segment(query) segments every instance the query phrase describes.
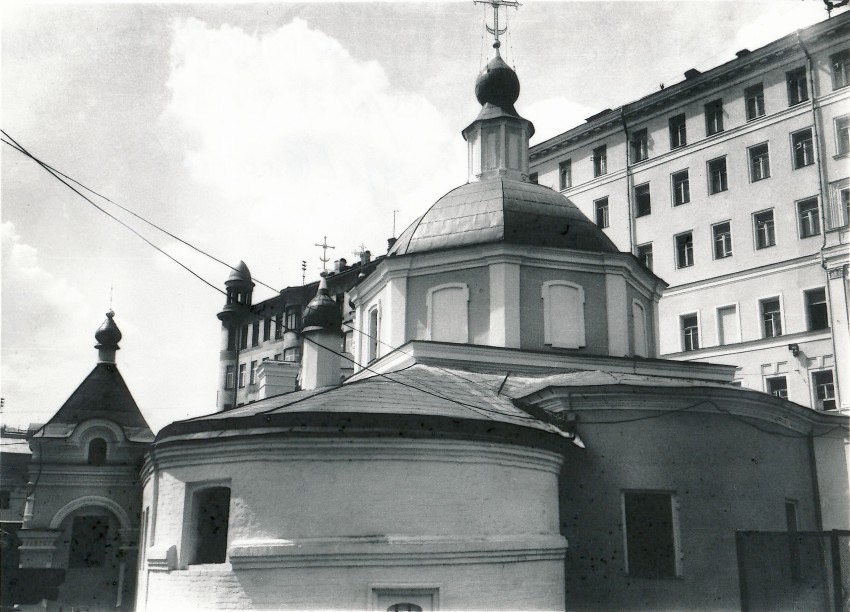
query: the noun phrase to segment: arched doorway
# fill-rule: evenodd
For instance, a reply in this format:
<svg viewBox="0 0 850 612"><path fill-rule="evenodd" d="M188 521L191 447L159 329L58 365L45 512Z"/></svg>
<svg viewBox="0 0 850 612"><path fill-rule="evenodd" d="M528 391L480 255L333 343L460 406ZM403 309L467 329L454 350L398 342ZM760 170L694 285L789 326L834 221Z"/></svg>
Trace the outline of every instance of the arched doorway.
<svg viewBox="0 0 850 612"><path fill-rule="evenodd" d="M99 506L91 505L81 507L66 515L59 527L61 531L54 558L55 567L66 568L65 579L59 590L58 600L64 606L78 607L92 610L101 609L114 609L123 598L120 592L123 588L125 579L124 554L121 547L120 521L109 509Z"/></svg>

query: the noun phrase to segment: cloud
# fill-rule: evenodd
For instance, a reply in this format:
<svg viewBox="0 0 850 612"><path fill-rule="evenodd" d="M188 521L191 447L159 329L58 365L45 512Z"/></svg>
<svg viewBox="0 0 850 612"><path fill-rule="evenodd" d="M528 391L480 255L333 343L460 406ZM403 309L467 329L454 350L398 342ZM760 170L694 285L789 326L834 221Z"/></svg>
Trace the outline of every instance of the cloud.
<svg viewBox="0 0 850 612"><path fill-rule="evenodd" d="M59 406L63 394L80 383L80 373L69 366L76 348L85 350L89 359L85 363L92 363L91 342L73 340L83 336L90 341L92 319L80 292L41 266L37 249L21 241L12 222L2 222L2 335L3 339L2 362L2 392L7 408L6 419L16 421L21 425L49 417ZM15 412L18 406L24 406L29 410L39 406L39 411ZM24 321L25 325L13 325Z"/></svg>
<svg viewBox="0 0 850 612"><path fill-rule="evenodd" d="M391 232L393 209L399 209L399 226L421 213L445 191L465 180L465 145L428 99L392 85L385 70L375 61L357 61L338 41L297 19L267 34L256 35L228 25L215 28L193 18L175 21L168 86L171 94L167 115L186 137L185 164L196 183L212 194L204 215L230 214L224 221L243 251L236 254L254 270L270 253L291 272L299 269L301 259L309 259L311 276L320 250L312 245L327 234L329 243L339 246L332 256L344 256L363 240L376 254L382 251ZM273 250L283 242L287 248Z"/></svg>
<svg viewBox="0 0 850 612"><path fill-rule="evenodd" d="M825 15L823 2L810 0L805 2L785 3L777 3L774 8L766 10L762 15L753 21L745 23L738 31L735 37L733 46L734 50L745 49L755 50L779 38L823 20Z"/></svg>
<svg viewBox="0 0 850 612"><path fill-rule="evenodd" d="M535 135L531 144L540 143L584 122L586 118L599 111L598 110L562 97L544 99L531 103L523 111L523 115L531 120L535 127Z"/></svg>

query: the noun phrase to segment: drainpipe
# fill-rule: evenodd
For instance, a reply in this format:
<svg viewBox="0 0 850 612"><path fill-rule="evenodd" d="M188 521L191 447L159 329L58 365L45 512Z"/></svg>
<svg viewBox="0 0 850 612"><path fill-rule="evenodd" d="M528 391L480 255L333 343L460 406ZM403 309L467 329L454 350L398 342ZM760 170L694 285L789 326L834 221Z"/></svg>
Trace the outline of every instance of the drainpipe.
<svg viewBox="0 0 850 612"><path fill-rule="evenodd" d="M827 204L828 191L826 187L828 180L821 159L821 132L816 103L816 95L814 75L814 64L810 53L803 41L799 31L795 31L797 41L806 58L808 79L810 94L810 109L813 125L813 134L815 161L818 174L818 184L820 208L820 217L822 237L822 243L820 252L821 264L826 276L826 296L830 310L833 303L824 252L826 245L826 234L827 228L825 211ZM841 406L841 391L839 387L839 379L837 373L833 378L837 406ZM834 333L830 327L830 338L834 356L837 352Z"/></svg>
<svg viewBox="0 0 850 612"><path fill-rule="evenodd" d="M626 164L625 168L626 174L626 192L628 219L629 237L629 251L634 255L635 249L635 244L636 240L633 219L632 200L631 196L632 182L630 163L630 146L628 129L625 118L625 106L622 106L620 116L625 138L626 154Z"/></svg>

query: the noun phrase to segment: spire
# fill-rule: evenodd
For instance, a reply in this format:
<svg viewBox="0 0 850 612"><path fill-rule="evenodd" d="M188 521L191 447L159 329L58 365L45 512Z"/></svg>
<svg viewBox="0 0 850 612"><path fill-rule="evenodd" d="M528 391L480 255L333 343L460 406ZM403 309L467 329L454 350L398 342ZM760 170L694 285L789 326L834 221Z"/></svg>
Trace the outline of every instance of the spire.
<svg viewBox="0 0 850 612"><path fill-rule="evenodd" d="M118 342L122 339L122 334L113 319L115 314L111 309L106 314L107 318L94 334L98 344L94 347L98 349L98 363L115 363L115 353L119 349Z"/></svg>

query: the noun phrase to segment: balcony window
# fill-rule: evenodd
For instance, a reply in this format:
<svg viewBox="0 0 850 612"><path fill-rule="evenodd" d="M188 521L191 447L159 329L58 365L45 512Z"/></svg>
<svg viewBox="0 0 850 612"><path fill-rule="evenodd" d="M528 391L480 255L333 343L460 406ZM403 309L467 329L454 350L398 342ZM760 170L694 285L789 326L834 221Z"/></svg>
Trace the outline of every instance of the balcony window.
<svg viewBox="0 0 850 612"><path fill-rule="evenodd" d="M749 148L750 172L750 177L752 182L759 181L770 177L769 151L767 142L759 145Z"/></svg>
<svg viewBox="0 0 850 612"><path fill-rule="evenodd" d="M609 210L608 197L594 201L595 221L598 228L605 228L609 227Z"/></svg>
<svg viewBox="0 0 850 612"><path fill-rule="evenodd" d="M692 231L675 236L676 252L676 264L679 269L692 266L694 265Z"/></svg>
<svg viewBox="0 0 850 612"><path fill-rule="evenodd" d="M732 256L731 223L727 221L712 226L712 234L714 249L714 259L720 259Z"/></svg>
<svg viewBox="0 0 850 612"><path fill-rule="evenodd" d="M754 214L753 217L754 223L755 241L756 249L762 249L774 246L776 244L774 223L773 211L769 210Z"/></svg>
<svg viewBox="0 0 850 612"><path fill-rule="evenodd" d="M648 134L647 129L641 129L633 132L629 145L630 145L630 156L633 163L639 162L647 159L648 155Z"/></svg>
<svg viewBox="0 0 850 612"><path fill-rule="evenodd" d="M592 159L593 163L594 177L601 176L607 174L607 149L605 145L603 145L594 149Z"/></svg>
<svg viewBox="0 0 850 612"><path fill-rule="evenodd" d="M726 158L722 157L708 162L709 184L709 194L712 195L728 190Z"/></svg>
<svg viewBox="0 0 850 612"><path fill-rule="evenodd" d="M700 349L699 336L699 331L698 318L696 314L681 316L682 347L684 352L692 351Z"/></svg>
<svg viewBox="0 0 850 612"><path fill-rule="evenodd" d="M765 110L763 85L760 83L745 89L746 119L750 121L765 115Z"/></svg>
<svg viewBox="0 0 850 612"><path fill-rule="evenodd" d="M763 337L768 338L782 336L781 310L779 298L770 298L760 301L760 305L763 328Z"/></svg>
<svg viewBox="0 0 850 612"><path fill-rule="evenodd" d="M573 186L572 185L571 160L566 160L559 163L559 186L561 190L567 189Z"/></svg>
<svg viewBox="0 0 850 612"><path fill-rule="evenodd" d="M635 187L635 213L636 217L645 216L651 214L651 204L650 187L648 183Z"/></svg>
<svg viewBox="0 0 850 612"><path fill-rule="evenodd" d="M681 171L671 175L673 202L674 207L690 202L689 185L689 174L688 170Z"/></svg>
<svg viewBox="0 0 850 612"><path fill-rule="evenodd" d="M833 90L845 87L850 83L850 49L846 49L830 56L830 63L832 71L832 84Z"/></svg>
<svg viewBox="0 0 850 612"><path fill-rule="evenodd" d="M681 147L686 146L687 142L686 127L686 118L684 114L680 114L670 118L669 121L670 143L671 150Z"/></svg>
<svg viewBox="0 0 850 612"><path fill-rule="evenodd" d="M794 170L814 164L814 154L812 132L810 128L792 134L792 151L794 162Z"/></svg>
<svg viewBox="0 0 850 612"><path fill-rule="evenodd" d="M786 73L786 78L789 106L793 106L800 103L808 100L808 89L806 77L806 71L805 67L800 67Z"/></svg>
<svg viewBox="0 0 850 612"><path fill-rule="evenodd" d="M808 331L815 331L829 328L829 322L826 295L824 288L810 290L805 292L805 296L807 327Z"/></svg>
<svg viewBox="0 0 850 612"><path fill-rule="evenodd" d="M818 202L817 198L810 198L797 203L799 227L799 235L801 239L818 235L820 234L820 226Z"/></svg>
<svg viewBox="0 0 850 612"><path fill-rule="evenodd" d="M722 101L720 98L705 105L706 136L710 136L721 132L724 130L723 123L723 112Z"/></svg>

